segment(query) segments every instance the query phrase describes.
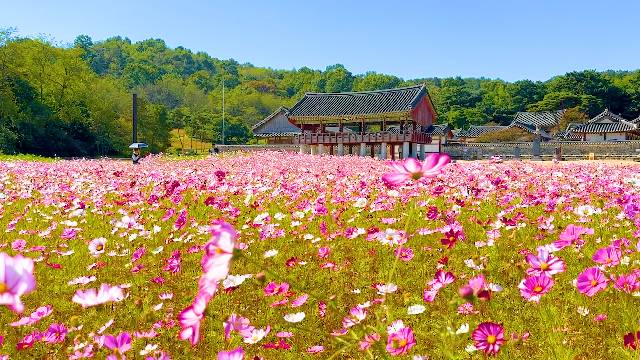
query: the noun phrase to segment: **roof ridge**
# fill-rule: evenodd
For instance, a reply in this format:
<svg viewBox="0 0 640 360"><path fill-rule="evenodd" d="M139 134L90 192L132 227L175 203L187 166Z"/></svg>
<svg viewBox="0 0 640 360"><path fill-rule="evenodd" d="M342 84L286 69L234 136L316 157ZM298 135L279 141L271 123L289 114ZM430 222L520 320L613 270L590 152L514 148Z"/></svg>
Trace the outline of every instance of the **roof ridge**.
<svg viewBox="0 0 640 360"><path fill-rule="evenodd" d="M409 90L410 89L426 87L425 84L418 84L420 85L415 85L403 87L395 88L384 89L374 90L359 91L343 92L309 92L305 93L305 96L310 95L349 95L366 94L377 93L397 91Z"/></svg>
<svg viewBox="0 0 640 360"><path fill-rule="evenodd" d="M272 113L252 126L252 131L254 130L268 121L279 113L283 110L286 112L290 111L289 110L288 108L284 106L281 106Z"/></svg>

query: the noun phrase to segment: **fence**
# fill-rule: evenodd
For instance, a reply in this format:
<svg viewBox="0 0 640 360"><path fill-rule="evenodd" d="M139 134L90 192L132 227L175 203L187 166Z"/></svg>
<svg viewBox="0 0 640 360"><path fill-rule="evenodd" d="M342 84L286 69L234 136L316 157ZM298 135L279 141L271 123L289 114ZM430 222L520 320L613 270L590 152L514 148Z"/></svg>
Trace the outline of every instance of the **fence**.
<svg viewBox="0 0 640 360"><path fill-rule="evenodd" d="M545 160L552 159L556 153L559 148L563 158L568 160L589 159L591 154L593 154L593 159L632 159L636 160L640 159L640 141L636 140L632 141L606 142L560 142L554 141L540 143L540 157ZM513 143L481 143L459 144L448 144L443 146L443 151L447 153L454 158L459 159L475 159L488 158L495 155L505 158L510 158L519 157L525 159L534 158L532 142L515 142Z"/></svg>

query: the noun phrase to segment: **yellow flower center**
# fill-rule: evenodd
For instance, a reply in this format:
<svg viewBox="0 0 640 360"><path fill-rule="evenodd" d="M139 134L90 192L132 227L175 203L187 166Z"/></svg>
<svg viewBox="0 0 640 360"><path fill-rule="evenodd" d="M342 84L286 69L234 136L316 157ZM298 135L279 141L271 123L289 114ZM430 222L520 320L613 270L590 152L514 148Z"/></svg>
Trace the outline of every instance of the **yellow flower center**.
<svg viewBox="0 0 640 360"><path fill-rule="evenodd" d="M399 347L403 347L407 345L407 340L405 339L400 339L398 343Z"/></svg>
<svg viewBox="0 0 640 360"><path fill-rule="evenodd" d="M538 285L536 286L535 286L533 290L535 291L533 292L541 292L542 290L542 286Z"/></svg>
<svg viewBox="0 0 640 360"><path fill-rule="evenodd" d="M594 279L595 280L591 280L591 284L592 286L596 286L597 285L597 281Z"/></svg>
<svg viewBox="0 0 640 360"><path fill-rule="evenodd" d="M8 291L8 287L5 283L1 282L0 283L0 294L3 294Z"/></svg>
<svg viewBox="0 0 640 360"><path fill-rule="evenodd" d="M547 262L542 262L540 265L540 269L544 271L548 269L549 268L549 264L545 263Z"/></svg>
<svg viewBox="0 0 640 360"><path fill-rule="evenodd" d="M412 179L414 180L418 180L422 177L422 173L418 172L414 173L412 173Z"/></svg>
<svg viewBox="0 0 640 360"><path fill-rule="evenodd" d="M99 244L96 246L96 250L98 251L102 251L104 248L105 247L101 244Z"/></svg>
<svg viewBox="0 0 640 360"><path fill-rule="evenodd" d="M450 236L449 239L450 243L451 242L455 241L455 237L454 236Z"/></svg>
<svg viewBox="0 0 640 360"><path fill-rule="evenodd" d="M492 335L489 335L487 338L487 343L491 344L495 344L497 340L496 336Z"/></svg>
<svg viewBox="0 0 640 360"><path fill-rule="evenodd" d="M219 247L215 249L215 254L218 255L223 254L224 251L220 248Z"/></svg>

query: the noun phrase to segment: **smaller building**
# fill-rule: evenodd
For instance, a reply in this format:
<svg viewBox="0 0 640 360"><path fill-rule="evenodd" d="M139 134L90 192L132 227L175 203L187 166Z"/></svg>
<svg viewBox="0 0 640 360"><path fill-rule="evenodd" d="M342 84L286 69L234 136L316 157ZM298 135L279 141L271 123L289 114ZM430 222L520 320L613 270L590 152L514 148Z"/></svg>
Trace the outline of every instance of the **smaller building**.
<svg viewBox="0 0 640 360"><path fill-rule="evenodd" d="M266 139L268 144L293 144L293 138L301 133L301 129L290 123L288 119L288 114L289 110L285 107L280 107L280 108L253 126L252 129L254 136Z"/></svg>
<svg viewBox="0 0 640 360"><path fill-rule="evenodd" d="M529 128L535 129L536 127L549 133L553 128L557 127L561 119L564 114L564 110L557 111L531 112L517 112L511 125L520 124L528 127Z"/></svg>
<svg viewBox="0 0 640 360"><path fill-rule="evenodd" d="M613 113L607 109L586 123L575 127L570 131L577 135L584 141L622 141L635 139L640 136L640 130L639 125L631 121L628 121L621 116Z"/></svg>
<svg viewBox="0 0 640 360"><path fill-rule="evenodd" d="M469 129L465 130L459 130L456 135L457 139L462 142L474 142L481 135L493 132L504 130L510 128L507 126L501 126L495 125L497 126L481 125L472 125Z"/></svg>

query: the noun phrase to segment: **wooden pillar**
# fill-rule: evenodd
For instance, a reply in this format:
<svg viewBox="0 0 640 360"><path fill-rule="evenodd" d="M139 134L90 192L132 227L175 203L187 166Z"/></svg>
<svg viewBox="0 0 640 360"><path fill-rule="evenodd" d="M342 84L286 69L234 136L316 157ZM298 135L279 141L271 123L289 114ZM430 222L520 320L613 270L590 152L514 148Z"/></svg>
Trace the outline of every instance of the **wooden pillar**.
<svg viewBox="0 0 640 360"><path fill-rule="evenodd" d="M329 145L329 153L330 155L334 155L334 149L333 145Z"/></svg>
<svg viewBox="0 0 640 360"><path fill-rule="evenodd" d="M390 145L391 159L394 160L396 159L396 152L395 147L396 149L396 144L392 143Z"/></svg>
<svg viewBox="0 0 640 360"><path fill-rule="evenodd" d="M372 158L375 158L375 144L373 143L371 144L370 145L370 153Z"/></svg>
<svg viewBox="0 0 640 360"><path fill-rule="evenodd" d="M387 158L387 143L383 142L381 145L380 157L382 160L386 160Z"/></svg>

